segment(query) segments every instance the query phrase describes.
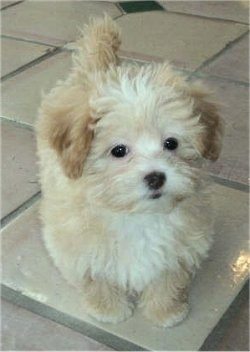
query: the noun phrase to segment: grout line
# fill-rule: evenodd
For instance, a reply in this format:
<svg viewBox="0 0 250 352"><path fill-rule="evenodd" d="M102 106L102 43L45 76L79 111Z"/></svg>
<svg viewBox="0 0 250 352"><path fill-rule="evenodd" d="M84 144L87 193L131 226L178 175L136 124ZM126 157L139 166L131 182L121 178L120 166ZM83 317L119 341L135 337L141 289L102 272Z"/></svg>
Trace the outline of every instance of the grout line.
<svg viewBox="0 0 250 352"><path fill-rule="evenodd" d="M234 24L238 24L246 26L250 25L246 22L238 21L230 19L226 19L218 17L208 17L204 15L200 15L192 13L187 13L183 12L173 11L166 9L165 10L166 12L170 14L182 15L182 16L198 18L205 20L209 20L217 22L222 22Z"/></svg>
<svg viewBox="0 0 250 352"><path fill-rule="evenodd" d="M57 48L57 46L43 42L37 41L30 39L18 37L7 35L2 34L1 36L3 39L7 39L12 40L23 42L30 43L43 46L47 46L53 48Z"/></svg>
<svg viewBox="0 0 250 352"><path fill-rule="evenodd" d="M216 183L220 185L224 186L228 188L237 190L242 192L249 193L249 188L248 184L246 184L231 180L223 178L214 174L209 174L210 178Z"/></svg>
<svg viewBox="0 0 250 352"><path fill-rule="evenodd" d="M47 59L56 55L62 52L62 51L61 47L56 47L52 50L50 50L41 56L20 67L17 69L1 77L1 81L3 82L11 78L40 63Z"/></svg>
<svg viewBox="0 0 250 352"><path fill-rule="evenodd" d="M187 74L185 75L190 75L194 72L191 70L176 66L171 62L164 58L158 56L146 55L141 53L128 51L124 50L119 50L119 55L122 60L126 60L135 61L139 63L147 64L154 63L160 63L169 62L170 66L176 71L177 71Z"/></svg>
<svg viewBox="0 0 250 352"><path fill-rule="evenodd" d="M1 221L1 227L2 229L6 226L12 221L18 217L19 215L32 206L41 198L41 191L39 191L26 201L14 210L7 215L2 218Z"/></svg>
<svg viewBox="0 0 250 352"><path fill-rule="evenodd" d="M24 0L20 0L22 1L18 1L14 3L7 5L2 8L1 7L1 11L2 11L14 6L19 5L19 4L24 2Z"/></svg>
<svg viewBox="0 0 250 352"><path fill-rule="evenodd" d="M13 125L16 127L22 128L34 132L34 126L28 123L27 123L10 118L11 117L0 116L0 120L2 124L3 123Z"/></svg>
<svg viewBox="0 0 250 352"><path fill-rule="evenodd" d="M120 337L108 332L101 328L91 324L92 323L85 322L66 313L60 311L52 307L40 302L33 299L14 289L2 284L1 286L2 298L12 303L30 311L43 317L51 320L69 328L100 343L115 349L119 351L148 351L144 348Z"/></svg>
<svg viewBox="0 0 250 352"><path fill-rule="evenodd" d="M242 81L236 80L221 76L215 75L209 73L198 71L194 71L196 72L191 73L189 79L196 78L200 78L204 79L209 78L214 79L212 78L217 79L225 82L232 83L233 83L240 86L249 87L250 85L250 83L246 82L247 81Z"/></svg>
<svg viewBox="0 0 250 352"><path fill-rule="evenodd" d="M162 63L167 60L166 59L158 56L155 56L141 53L132 51L128 51L120 49L119 48L119 53L120 57L127 58L127 59L141 61L147 63L155 62L160 63Z"/></svg>
<svg viewBox="0 0 250 352"><path fill-rule="evenodd" d="M233 83L237 85L246 86L244 87L249 87L250 84L248 82L236 80L229 78L216 75L213 75L209 73L197 71L200 69L199 67L193 71L181 67L175 66L173 62L170 62L170 64L173 68L174 70L179 71L187 75L189 80L193 77L198 78L215 78L229 83ZM119 50L120 58L143 63L150 63L154 62L158 63L162 63L169 60L164 58L160 57L141 54L141 53L125 51L123 50Z"/></svg>
<svg viewBox="0 0 250 352"><path fill-rule="evenodd" d="M221 317L219 321L204 341L202 345L198 351L216 351L218 346L226 331L232 322L240 306L241 306L249 300L249 279L246 281L236 297L234 298L232 302L224 313Z"/></svg>
<svg viewBox="0 0 250 352"><path fill-rule="evenodd" d="M245 37L249 33L249 29L242 34L240 36L233 40L228 42L225 46L225 47L220 50L214 55L203 62L198 68L193 71L193 75L198 71L202 70L204 68L214 61L220 56L230 49L237 43Z"/></svg>

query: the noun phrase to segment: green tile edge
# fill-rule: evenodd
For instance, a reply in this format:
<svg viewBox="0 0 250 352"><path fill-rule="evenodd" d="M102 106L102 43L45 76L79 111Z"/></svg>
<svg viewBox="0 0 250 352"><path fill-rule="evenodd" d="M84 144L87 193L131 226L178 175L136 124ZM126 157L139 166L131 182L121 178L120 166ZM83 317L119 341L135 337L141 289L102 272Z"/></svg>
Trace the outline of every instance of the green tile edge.
<svg viewBox="0 0 250 352"><path fill-rule="evenodd" d="M80 320L65 313L59 311L55 309L33 299L3 284L1 286L1 295L3 299L30 311L43 317L67 327L71 329L100 343L119 351L148 351L148 350L131 342L114 335L95 326Z"/></svg>
<svg viewBox="0 0 250 352"><path fill-rule="evenodd" d="M218 323L207 337L200 348L199 351L217 351L217 349L218 345L223 337L225 332L232 321L238 310L240 306L248 301L249 301L249 279L247 279L243 286L226 311L222 316Z"/></svg>
<svg viewBox="0 0 250 352"><path fill-rule="evenodd" d="M155 1L121 1L123 2L118 2L118 4L123 11L127 13L143 12L150 11L160 10L163 11L164 9L160 4Z"/></svg>

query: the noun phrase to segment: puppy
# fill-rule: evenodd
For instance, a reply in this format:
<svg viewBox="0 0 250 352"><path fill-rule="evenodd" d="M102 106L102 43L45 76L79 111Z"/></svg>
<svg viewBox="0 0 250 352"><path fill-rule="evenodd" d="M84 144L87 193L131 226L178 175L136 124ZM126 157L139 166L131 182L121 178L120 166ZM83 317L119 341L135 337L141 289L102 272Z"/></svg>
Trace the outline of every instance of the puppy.
<svg viewBox="0 0 250 352"><path fill-rule="evenodd" d="M73 67L66 81L60 82L45 98L40 109L37 127L38 152L40 161L40 177L43 196L41 210L41 215L44 226L44 240L49 253L66 280L74 285L81 291L83 304L88 314L100 321L116 323L131 317L136 301L130 299L131 292L137 297L136 302L142 309L146 317L158 326L169 327L181 322L188 312L187 291L190 280L211 246L213 230L210 210L201 169L201 165L207 160L215 161L220 154L223 126L216 104L212 102L210 95L198 83L189 83L172 69L168 63L158 64L153 63L142 66L120 63L117 52L120 44L120 31L112 20L106 16L102 19L94 20L85 29L83 37L78 40L76 51L73 55Z"/></svg>

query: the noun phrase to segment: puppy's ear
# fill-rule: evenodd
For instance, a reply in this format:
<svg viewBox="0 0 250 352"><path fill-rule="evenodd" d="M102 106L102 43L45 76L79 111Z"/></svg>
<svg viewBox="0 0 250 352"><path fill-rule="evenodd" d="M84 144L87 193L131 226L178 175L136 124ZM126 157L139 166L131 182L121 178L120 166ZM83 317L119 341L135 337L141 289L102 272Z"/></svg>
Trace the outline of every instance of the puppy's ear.
<svg viewBox="0 0 250 352"><path fill-rule="evenodd" d="M50 146L56 151L60 162L65 173L69 178L76 179L82 175L84 162L88 154L93 136L93 132L90 126L91 124L91 119L88 105L84 102L86 97L83 96L78 89L68 88L57 95L52 92L49 97L42 106L40 114L39 130L40 136L48 141Z"/></svg>
<svg viewBox="0 0 250 352"><path fill-rule="evenodd" d="M74 179L79 178L82 174L84 163L89 151L93 134L88 125L90 121L85 113L78 115L76 111L66 111L60 111L60 118L54 120L54 123L50 135L50 144L57 152L62 166L66 175L70 178Z"/></svg>
<svg viewBox="0 0 250 352"><path fill-rule="evenodd" d="M204 158L212 161L216 161L220 153L222 145L222 140L224 129L224 123L219 112L219 105L212 100L212 94L207 90L204 87L199 81L191 84L186 81L185 77L180 74L177 74L167 62L163 64L156 66L154 81L164 87L165 85L173 87L183 95L193 101L193 112L195 116L200 116L201 132L197 141L196 142L196 146L200 153Z"/></svg>
<svg viewBox="0 0 250 352"><path fill-rule="evenodd" d="M223 120L220 115L219 111L219 107L216 103L211 100L211 93L206 90L200 83L196 83L191 86L189 91L194 102L194 113L200 116L200 123L202 127L202 131L198 141L198 148L200 152L203 157L212 161L216 161L218 158L221 150L222 144L222 139L224 131L224 124Z"/></svg>

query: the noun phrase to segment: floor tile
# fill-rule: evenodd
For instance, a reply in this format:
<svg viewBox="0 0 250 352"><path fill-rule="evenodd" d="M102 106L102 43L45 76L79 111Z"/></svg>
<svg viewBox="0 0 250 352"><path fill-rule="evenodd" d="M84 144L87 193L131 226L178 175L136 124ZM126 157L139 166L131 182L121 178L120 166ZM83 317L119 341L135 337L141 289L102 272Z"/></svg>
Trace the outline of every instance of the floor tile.
<svg viewBox="0 0 250 352"><path fill-rule="evenodd" d="M44 248L41 236L40 226L37 215L39 203L34 206L2 230L2 255L3 271L2 280L5 285L41 303L82 321L90 327L95 326L102 330L96 338L107 333L117 336L138 346L152 350L198 350L209 333L242 287L247 277L249 268L248 239L248 195L244 192L237 191L223 186L215 185L213 189L213 201L217 218L215 227L216 231L215 242L209 259L203 264L202 268L198 273L192 285L190 301L192 309L187 319L182 324L171 329L162 329L154 327L142 317L140 310L136 311L134 317L119 325L101 324L86 316L81 304L81 295L72 287L67 285L53 265Z"/></svg>
<svg viewBox="0 0 250 352"><path fill-rule="evenodd" d="M179 67L193 70L200 66L204 61L212 57L229 43L247 30L247 26L243 25L221 22L217 22L208 19L194 18L177 14L173 14L162 11L156 11L152 12L135 13L120 17L116 20L123 30L122 33L123 43L121 49L126 51L162 57L170 61L175 65Z"/></svg>
<svg viewBox="0 0 250 352"><path fill-rule="evenodd" d="M249 170L249 100L249 88L235 83L222 80L215 78L204 78L203 80L216 94L216 98L221 104L221 109L222 115L225 121L225 137L224 137L222 154L216 163L210 165L209 171L223 178L241 183L248 184Z"/></svg>
<svg viewBox="0 0 250 352"><path fill-rule="evenodd" d="M115 4L101 1L44 1L25 1L17 6L6 9L2 17L2 34L23 38L54 45L62 45L70 41L74 40L78 33L79 27L82 27L88 21L90 16L98 16L102 15L104 11L113 17L119 16L121 12Z"/></svg>
<svg viewBox="0 0 250 352"><path fill-rule="evenodd" d="M56 350L65 351L102 351L111 350L111 349L94 341L83 335L70 329L15 305L4 300L2 300L1 305L2 329L2 336L1 341L3 350L11 351L10 350L36 351L40 350L47 351Z"/></svg>
<svg viewBox="0 0 250 352"><path fill-rule="evenodd" d="M41 103L42 92L47 93L55 85L57 80L65 78L68 74L71 63L71 54L68 52L64 52L51 57L21 73L3 82L2 87L2 115L15 120L24 122L33 125L36 119L38 109Z"/></svg>
<svg viewBox="0 0 250 352"><path fill-rule="evenodd" d="M169 11L179 12L188 14L192 14L202 16L222 19L231 20L247 23L249 23L249 17L248 13L249 3L248 1L209 1L211 0L205 1L169 1L165 0L160 2L161 6L162 6Z"/></svg>
<svg viewBox="0 0 250 352"><path fill-rule="evenodd" d="M238 42L228 49L218 57L206 66L202 71L207 73L216 75L220 77L224 77L236 80L245 82L249 82L249 35L246 35Z"/></svg>
<svg viewBox="0 0 250 352"><path fill-rule="evenodd" d="M15 40L11 39L3 38L1 40L1 48L2 52L1 59L1 75L3 76L34 60L43 55L51 48L48 46L35 44L28 42Z"/></svg>
<svg viewBox="0 0 250 352"><path fill-rule="evenodd" d="M8 214L19 206L39 191L37 176L36 145L34 134L30 131L26 129L17 127L7 123L1 123L2 151L2 174L1 172L2 180L1 196L2 204L1 213L2 217Z"/></svg>

